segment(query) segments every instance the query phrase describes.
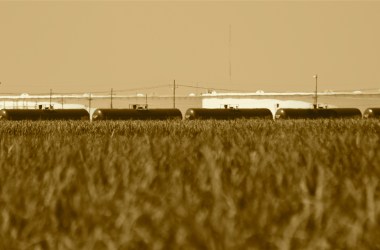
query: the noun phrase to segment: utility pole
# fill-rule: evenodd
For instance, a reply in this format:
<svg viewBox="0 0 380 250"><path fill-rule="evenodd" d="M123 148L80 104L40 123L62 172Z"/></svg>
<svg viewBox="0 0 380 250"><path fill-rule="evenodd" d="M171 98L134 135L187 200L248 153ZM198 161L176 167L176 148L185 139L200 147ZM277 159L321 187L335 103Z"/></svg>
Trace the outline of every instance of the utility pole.
<svg viewBox="0 0 380 250"><path fill-rule="evenodd" d="M113 109L113 88L111 88L111 92L110 99L111 103L110 104L110 108Z"/></svg>
<svg viewBox="0 0 380 250"><path fill-rule="evenodd" d="M90 121L92 121L91 110L91 102L92 98L91 97L91 93L89 93L89 109Z"/></svg>
<svg viewBox="0 0 380 250"><path fill-rule="evenodd" d="M173 108L175 108L175 101L176 87L176 83L174 79L173 90Z"/></svg>
<svg viewBox="0 0 380 250"><path fill-rule="evenodd" d="M148 106L148 96L146 92L145 97L145 107L147 110Z"/></svg>
<svg viewBox="0 0 380 250"><path fill-rule="evenodd" d="M89 111L90 113L91 106L91 102L92 98L91 97L91 93L89 93Z"/></svg>
<svg viewBox="0 0 380 250"><path fill-rule="evenodd" d="M313 76L315 79L315 99L314 108L318 108L318 95L317 97L318 92L317 94L318 88L318 76L317 74Z"/></svg>
<svg viewBox="0 0 380 250"><path fill-rule="evenodd" d="M49 102L49 109L52 109L51 100L52 102L52 89L50 89L50 93Z"/></svg>
<svg viewBox="0 0 380 250"><path fill-rule="evenodd" d="M229 28L229 79L231 83L232 77L232 68L231 55L232 39L232 27L230 23Z"/></svg>

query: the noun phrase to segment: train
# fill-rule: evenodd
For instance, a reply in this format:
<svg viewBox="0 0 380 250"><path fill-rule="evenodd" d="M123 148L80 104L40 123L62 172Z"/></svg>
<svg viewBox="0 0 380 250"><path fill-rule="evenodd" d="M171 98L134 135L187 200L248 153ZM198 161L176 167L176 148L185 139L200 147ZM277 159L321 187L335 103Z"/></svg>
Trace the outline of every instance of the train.
<svg viewBox="0 0 380 250"><path fill-rule="evenodd" d="M380 108L369 108L364 111L363 116L359 109L353 108L306 109L295 109L281 108L277 110L274 116L270 110L264 108L248 109L226 108L217 109L197 108L188 108L184 117L179 109L149 109L145 108L121 109L100 109L94 111L92 117L92 121L111 120L202 120L206 120L210 119L219 120L244 119L264 119L268 120L297 119L318 119L323 118L328 119L339 118L337 119L354 118L372 119L375 118L380 119ZM0 112L0 120L90 120L90 113L85 109L2 109Z"/></svg>

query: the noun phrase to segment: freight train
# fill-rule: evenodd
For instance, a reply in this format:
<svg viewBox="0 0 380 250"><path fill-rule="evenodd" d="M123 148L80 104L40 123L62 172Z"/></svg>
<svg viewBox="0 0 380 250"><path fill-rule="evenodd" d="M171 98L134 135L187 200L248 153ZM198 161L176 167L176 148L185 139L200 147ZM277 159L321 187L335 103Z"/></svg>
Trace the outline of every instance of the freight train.
<svg viewBox="0 0 380 250"><path fill-rule="evenodd" d="M209 119L220 120L243 119L259 119L274 120L289 119L331 119L336 118L340 119L351 118L362 118L367 119L372 118L376 118L380 119L380 108L369 108L364 111L363 116L359 109L353 108L310 109L278 109L274 116L269 109L239 109L235 108L221 109L191 108L186 111L184 120L205 120ZM109 120L182 120L182 112L178 109L138 109L96 109L92 116L92 121ZM84 109L2 109L0 112L0 120L90 120L90 115L88 111Z"/></svg>

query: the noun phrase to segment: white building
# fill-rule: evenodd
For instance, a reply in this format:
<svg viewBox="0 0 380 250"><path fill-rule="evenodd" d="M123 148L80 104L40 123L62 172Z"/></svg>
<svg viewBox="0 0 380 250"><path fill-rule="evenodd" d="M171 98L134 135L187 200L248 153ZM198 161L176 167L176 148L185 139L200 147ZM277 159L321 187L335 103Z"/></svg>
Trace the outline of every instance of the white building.
<svg viewBox="0 0 380 250"><path fill-rule="evenodd" d="M87 107L83 105L79 104L67 104L63 103L53 102L28 101L17 99L18 100L14 100L8 101L10 100L4 100L0 101L0 109L49 109L51 104L51 109L87 109Z"/></svg>
<svg viewBox="0 0 380 250"><path fill-rule="evenodd" d="M313 103L303 101L291 100L267 99L262 99L261 95L264 93L255 93L251 94L241 93L214 93L210 93L202 95L202 108L265 108L270 109L273 115L276 113L277 109L282 108L300 108L302 109L313 108ZM318 105L319 108L333 108L337 106L320 103ZM261 98L255 98L255 95L260 95Z"/></svg>

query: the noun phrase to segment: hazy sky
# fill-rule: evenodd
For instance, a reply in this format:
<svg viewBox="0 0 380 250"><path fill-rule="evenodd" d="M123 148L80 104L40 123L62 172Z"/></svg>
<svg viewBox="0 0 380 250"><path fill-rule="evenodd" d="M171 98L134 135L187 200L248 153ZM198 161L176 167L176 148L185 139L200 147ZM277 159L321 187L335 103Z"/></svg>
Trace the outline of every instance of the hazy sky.
<svg viewBox="0 0 380 250"><path fill-rule="evenodd" d="M348 90L355 89L380 88L380 2L344 2L340 1L308 2L304 1L246 2L160 2L93 2L89 1L73 2L0 2L0 93L36 93L47 92L51 89L56 92L73 92L108 91L112 86L115 90L141 88L158 85L170 85L174 79L180 84L252 91L314 91L313 75L318 72L320 89ZM169 86L147 92L171 93ZM195 92L181 87L178 92ZM231 76L229 68L231 61Z"/></svg>

